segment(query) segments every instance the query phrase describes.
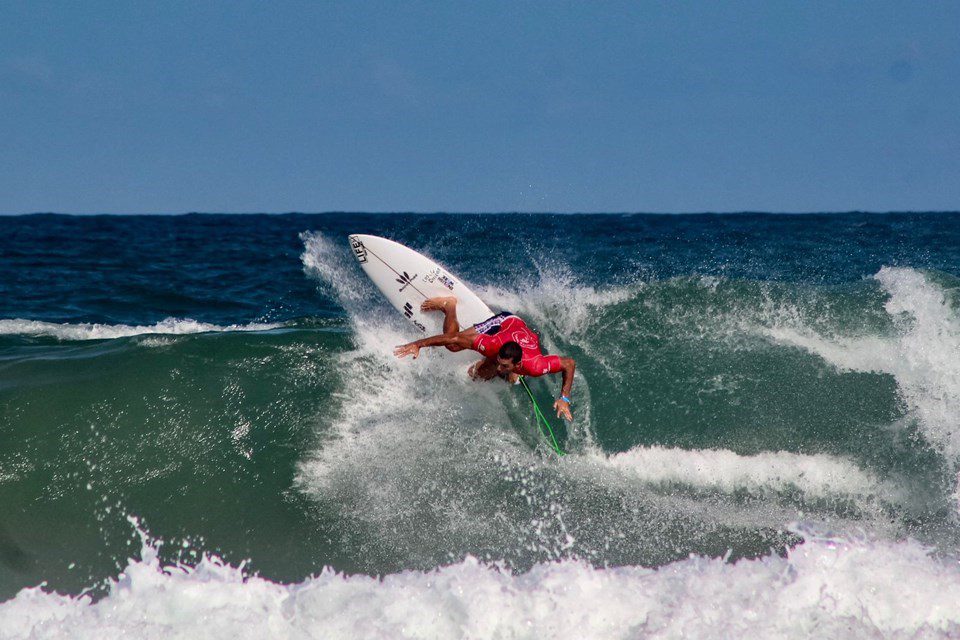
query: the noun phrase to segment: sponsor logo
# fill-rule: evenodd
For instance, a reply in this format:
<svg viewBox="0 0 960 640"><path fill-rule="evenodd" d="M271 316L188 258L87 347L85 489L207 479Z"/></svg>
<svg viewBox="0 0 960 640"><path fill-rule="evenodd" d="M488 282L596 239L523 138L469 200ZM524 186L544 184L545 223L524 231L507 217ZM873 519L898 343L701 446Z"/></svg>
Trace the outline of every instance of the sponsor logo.
<svg viewBox="0 0 960 640"><path fill-rule="evenodd" d="M362 241L353 236L350 237L351 244L354 254L358 261L362 264L367 262L367 251Z"/></svg>
<svg viewBox="0 0 960 640"><path fill-rule="evenodd" d="M539 345L537 340L534 336L527 332L521 331L516 331L511 334L512 340L518 344L524 349L537 349Z"/></svg>
<svg viewBox="0 0 960 640"><path fill-rule="evenodd" d="M422 281L426 283L431 283L438 282L447 288L452 291L455 284L455 282L439 268L437 268L428 272L422 277Z"/></svg>
<svg viewBox="0 0 960 640"><path fill-rule="evenodd" d="M413 324L423 332L425 333L426 331L425 326L418 321L417 320L413 320Z"/></svg>
<svg viewBox="0 0 960 640"><path fill-rule="evenodd" d="M417 279L417 274L410 276L405 270L400 277L395 281L402 285L399 290L401 292L405 290L407 286L409 286L416 277Z"/></svg>
<svg viewBox="0 0 960 640"><path fill-rule="evenodd" d="M403 311L404 315L409 319L412 318L413 313L413 309L412 304L408 302L404 304Z"/></svg>

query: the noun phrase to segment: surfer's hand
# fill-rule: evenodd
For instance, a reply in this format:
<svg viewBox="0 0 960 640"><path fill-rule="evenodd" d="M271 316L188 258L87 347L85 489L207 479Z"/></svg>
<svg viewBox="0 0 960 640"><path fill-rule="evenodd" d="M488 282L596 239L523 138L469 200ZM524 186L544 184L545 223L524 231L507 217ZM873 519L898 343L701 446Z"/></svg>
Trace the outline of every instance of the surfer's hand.
<svg viewBox="0 0 960 640"><path fill-rule="evenodd" d="M480 360L470 365L467 371L469 377L473 380L483 380L483 379L479 372L480 366L484 361Z"/></svg>
<svg viewBox="0 0 960 640"><path fill-rule="evenodd" d="M557 399L553 406L557 413L558 418L562 417L568 421L572 421L572 415L568 403L561 399Z"/></svg>
<svg viewBox="0 0 960 640"><path fill-rule="evenodd" d="M394 349L394 355L401 358L411 354L414 360L418 357L420 348L415 341L414 342L398 346Z"/></svg>

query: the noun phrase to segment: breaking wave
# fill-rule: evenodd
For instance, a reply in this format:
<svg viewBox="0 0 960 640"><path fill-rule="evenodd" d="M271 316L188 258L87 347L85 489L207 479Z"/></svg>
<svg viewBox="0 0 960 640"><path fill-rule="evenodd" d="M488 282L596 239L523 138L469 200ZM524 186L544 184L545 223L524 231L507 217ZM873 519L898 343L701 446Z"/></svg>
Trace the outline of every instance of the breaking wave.
<svg viewBox="0 0 960 640"><path fill-rule="evenodd" d="M46 337L54 338L64 341L103 340L145 335L185 335L214 332L266 331L285 326L281 323L260 323L238 324L223 326L187 319L167 318L153 325L135 326L120 324L75 323L54 323L34 320L14 319L0 319L0 335Z"/></svg>
<svg viewBox="0 0 960 640"><path fill-rule="evenodd" d="M104 598L51 594L39 588L26 589L0 607L0 633L10 640L34 638L253 638L276 637L314 638L397 637L432 639L518 638L601 639L652 637L868 637L902 638L955 637L960 631L960 569L956 563L937 559L916 542L893 543L813 534L799 530L810 538L781 555L731 563L725 558L693 557L652 570L640 567L596 568L584 562L566 561L538 565L520 576L472 558L428 571L410 571L378 577L348 575L329 569L296 584L279 584L248 573L209 554L194 566L162 564L158 559L158 543L144 539L139 559L130 559L120 576L109 580Z"/></svg>

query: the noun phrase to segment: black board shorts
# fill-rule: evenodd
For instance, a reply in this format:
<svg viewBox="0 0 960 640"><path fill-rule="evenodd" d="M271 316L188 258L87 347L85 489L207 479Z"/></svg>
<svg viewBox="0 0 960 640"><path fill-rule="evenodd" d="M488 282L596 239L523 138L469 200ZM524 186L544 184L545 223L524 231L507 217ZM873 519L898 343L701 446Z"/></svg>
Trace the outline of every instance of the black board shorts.
<svg viewBox="0 0 960 640"><path fill-rule="evenodd" d="M515 315L512 312L504 311L493 316L481 322L474 325L474 329L479 333L487 335L495 335L500 331L501 325L506 319Z"/></svg>

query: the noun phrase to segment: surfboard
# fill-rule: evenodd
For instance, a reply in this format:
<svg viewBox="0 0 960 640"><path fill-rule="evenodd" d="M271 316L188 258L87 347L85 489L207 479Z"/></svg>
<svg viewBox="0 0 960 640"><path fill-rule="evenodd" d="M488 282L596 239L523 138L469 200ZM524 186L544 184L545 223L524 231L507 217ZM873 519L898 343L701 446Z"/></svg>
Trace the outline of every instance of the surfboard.
<svg viewBox="0 0 960 640"><path fill-rule="evenodd" d="M355 234L349 236L349 242L354 255L365 273L393 306L414 326L421 332L431 335L442 333L443 314L433 311L425 313L420 311L420 305L425 299L441 296L454 296L458 299L457 312L458 320L462 330L494 315L490 308L456 276L444 267L409 247L388 239L371 235Z"/></svg>

